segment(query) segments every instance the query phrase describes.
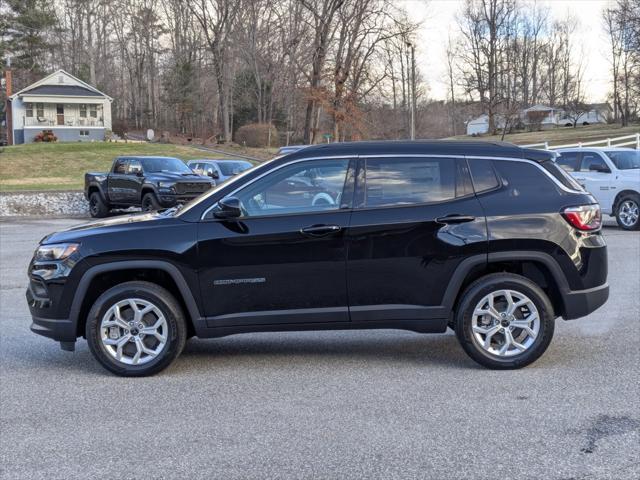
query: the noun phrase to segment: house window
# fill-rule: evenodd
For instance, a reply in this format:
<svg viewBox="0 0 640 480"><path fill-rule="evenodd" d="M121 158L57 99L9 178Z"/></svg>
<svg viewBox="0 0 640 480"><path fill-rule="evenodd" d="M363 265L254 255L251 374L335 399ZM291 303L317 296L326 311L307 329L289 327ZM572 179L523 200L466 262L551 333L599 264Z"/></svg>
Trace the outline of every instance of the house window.
<svg viewBox="0 0 640 480"><path fill-rule="evenodd" d="M81 137L83 136L88 137L89 135L89 130L80 130L80 132L79 133Z"/></svg>
<svg viewBox="0 0 640 480"><path fill-rule="evenodd" d="M93 118L97 118L97 105L95 104L90 104L89 107L90 117Z"/></svg>
<svg viewBox="0 0 640 480"><path fill-rule="evenodd" d="M31 103L25 103L26 115L26 117L31 118L33 117L33 104Z"/></svg>
<svg viewBox="0 0 640 480"><path fill-rule="evenodd" d="M87 116L87 105L85 104L80 104L79 109L79 114L80 118L86 118Z"/></svg>
<svg viewBox="0 0 640 480"><path fill-rule="evenodd" d="M44 118L44 104L42 103L36 103L36 115L37 117Z"/></svg>

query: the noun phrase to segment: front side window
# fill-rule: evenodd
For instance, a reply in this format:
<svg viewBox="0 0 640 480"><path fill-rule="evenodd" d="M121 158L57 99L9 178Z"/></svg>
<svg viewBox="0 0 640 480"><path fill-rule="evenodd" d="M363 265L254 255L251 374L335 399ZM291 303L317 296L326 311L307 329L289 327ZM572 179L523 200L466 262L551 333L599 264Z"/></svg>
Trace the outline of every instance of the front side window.
<svg viewBox="0 0 640 480"><path fill-rule="evenodd" d="M562 152L555 160L557 165L558 165L566 171L571 172L575 172L577 168L578 164L578 160L579 152Z"/></svg>
<svg viewBox="0 0 640 480"><path fill-rule="evenodd" d="M640 150L633 151L621 150L619 151L606 151L607 156L611 159L615 166L620 170L640 169Z"/></svg>
<svg viewBox="0 0 640 480"><path fill-rule="evenodd" d="M599 154L593 153L584 153L582 159L580 171L585 172L601 170L606 170L608 168L603 158Z"/></svg>
<svg viewBox="0 0 640 480"><path fill-rule="evenodd" d="M366 159L365 202L365 207L371 207L418 204L438 202L450 200L456 197L456 160L448 158L380 158L380 159Z"/></svg>
<svg viewBox="0 0 640 480"><path fill-rule="evenodd" d="M342 160L316 160L297 163L286 166L249 185L234 195L240 200L245 216L256 216L327 211L339 209L349 163L348 159Z"/></svg>
<svg viewBox="0 0 640 480"><path fill-rule="evenodd" d="M116 161L113 171L116 174L125 174L126 172L127 166L126 168L127 163L127 159L121 158Z"/></svg>

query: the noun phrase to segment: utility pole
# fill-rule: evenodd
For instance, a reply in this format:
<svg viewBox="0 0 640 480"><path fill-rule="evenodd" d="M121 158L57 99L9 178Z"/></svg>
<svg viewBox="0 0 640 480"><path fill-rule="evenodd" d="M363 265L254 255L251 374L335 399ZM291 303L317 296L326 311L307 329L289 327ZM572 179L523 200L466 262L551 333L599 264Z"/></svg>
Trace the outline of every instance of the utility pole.
<svg viewBox="0 0 640 480"><path fill-rule="evenodd" d="M415 126L416 104L416 88L415 65L415 49L414 45L410 42L406 42L406 46L411 49L411 64L410 107L410 113L411 117L410 124L410 136L411 140L415 140Z"/></svg>

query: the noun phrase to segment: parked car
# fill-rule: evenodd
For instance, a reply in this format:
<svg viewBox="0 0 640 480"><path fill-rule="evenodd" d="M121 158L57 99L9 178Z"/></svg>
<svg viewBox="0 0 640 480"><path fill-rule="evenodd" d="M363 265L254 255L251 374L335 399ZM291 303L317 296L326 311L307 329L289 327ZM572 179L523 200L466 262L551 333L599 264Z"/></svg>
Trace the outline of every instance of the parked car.
<svg viewBox="0 0 640 480"><path fill-rule="evenodd" d="M4 134L0 134L0 146L7 146L8 144L7 138Z"/></svg>
<svg viewBox="0 0 640 480"><path fill-rule="evenodd" d="M640 151L628 148L585 148L558 149L560 155L556 161L564 169L568 172L588 191L594 196L601 206L603 213L615 217L619 226L626 230L640 230Z"/></svg>
<svg viewBox="0 0 640 480"><path fill-rule="evenodd" d="M488 142L428 142L373 142L330 144L311 147L247 170L180 209L111 219L58 232L43 238L30 264L27 296L34 332L58 340L64 349L73 350L78 337L85 337L95 358L108 370L122 376L150 375L164 369L180 354L189 336L218 337L244 332L392 328L439 334L451 326L466 353L483 366L499 369L520 368L536 360L548 348L558 316L567 320L586 316L605 303L608 297L606 244L601 232L600 206L555 163L553 153Z"/></svg>
<svg viewBox="0 0 640 480"><path fill-rule="evenodd" d="M105 217L111 209L138 206L144 211L158 210L186 202L195 198L216 184L213 180L196 174L181 160L171 157L130 156L115 158L110 172L90 172L85 174L85 196L90 205L90 216L97 218Z"/></svg>
<svg viewBox="0 0 640 480"><path fill-rule="evenodd" d="M188 161L187 164L193 171L201 175L205 175L220 182L222 182L254 166L248 161L237 159L198 159Z"/></svg>

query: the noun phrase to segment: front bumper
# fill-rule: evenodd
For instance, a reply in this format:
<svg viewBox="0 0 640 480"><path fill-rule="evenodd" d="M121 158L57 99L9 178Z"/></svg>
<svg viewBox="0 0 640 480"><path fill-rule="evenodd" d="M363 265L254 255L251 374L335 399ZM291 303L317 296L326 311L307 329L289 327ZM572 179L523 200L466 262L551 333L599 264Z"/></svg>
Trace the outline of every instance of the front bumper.
<svg viewBox="0 0 640 480"><path fill-rule="evenodd" d="M572 291L566 292L563 296L564 310L563 317L566 321L586 316L593 312L603 305L607 300L609 296L609 286L606 282L605 284L586 290Z"/></svg>
<svg viewBox="0 0 640 480"><path fill-rule="evenodd" d="M30 328L32 332L62 342L75 342L77 337L76 332L76 324L69 319L49 318L42 317L38 315L41 312L45 313L51 308L51 300L47 298L38 297L33 291L31 284L26 291L26 298L31 313L32 321Z"/></svg>

